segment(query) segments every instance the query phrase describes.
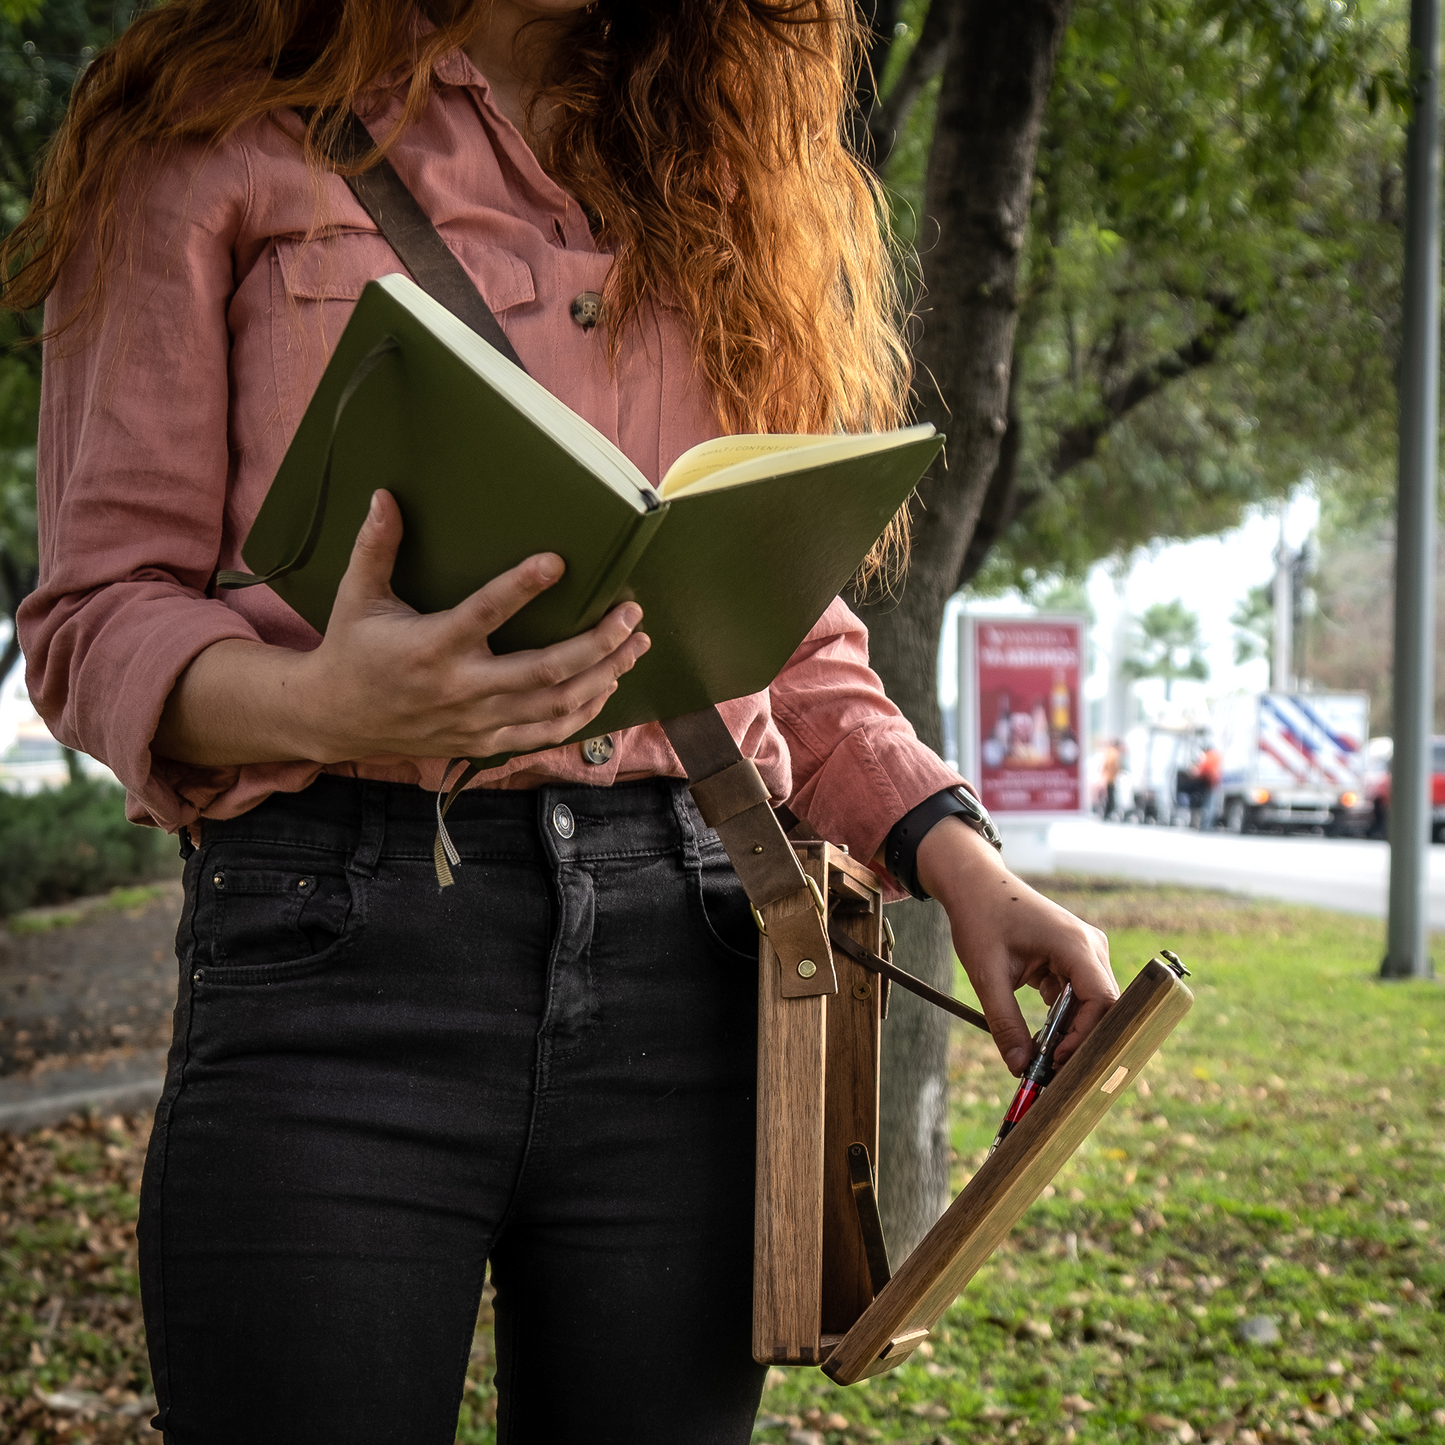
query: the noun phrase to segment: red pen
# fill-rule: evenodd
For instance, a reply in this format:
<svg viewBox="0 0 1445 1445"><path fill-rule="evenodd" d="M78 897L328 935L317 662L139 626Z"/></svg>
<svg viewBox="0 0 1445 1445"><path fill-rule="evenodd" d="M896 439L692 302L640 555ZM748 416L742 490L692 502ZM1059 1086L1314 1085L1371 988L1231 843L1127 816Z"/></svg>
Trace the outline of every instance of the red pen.
<svg viewBox="0 0 1445 1445"><path fill-rule="evenodd" d="M1050 1009L1043 1025L1035 1037L1033 1054L1021 1076L1016 1092L989 1152L991 1154L1033 1105L1054 1075L1054 1052L1067 1032L1074 1010L1075 999L1071 984L1066 984Z"/></svg>

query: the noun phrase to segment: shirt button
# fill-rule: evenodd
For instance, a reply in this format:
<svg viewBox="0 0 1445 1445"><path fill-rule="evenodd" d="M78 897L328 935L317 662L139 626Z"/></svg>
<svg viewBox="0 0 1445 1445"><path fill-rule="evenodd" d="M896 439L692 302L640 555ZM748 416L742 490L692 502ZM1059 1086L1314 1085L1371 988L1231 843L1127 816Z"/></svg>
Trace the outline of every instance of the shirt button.
<svg viewBox="0 0 1445 1445"><path fill-rule="evenodd" d="M574 322L586 331L594 328L600 321L603 299L600 293L592 291L583 291L570 304L570 315Z"/></svg>
<svg viewBox="0 0 1445 1445"><path fill-rule="evenodd" d="M574 815L568 806L564 804L558 804L552 811L551 819L555 832L563 839L569 839L575 834L576 826Z"/></svg>
<svg viewBox="0 0 1445 1445"><path fill-rule="evenodd" d="M585 762L592 765L604 765L614 756L615 744L612 735L608 734L587 739L580 744L582 755Z"/></svg>

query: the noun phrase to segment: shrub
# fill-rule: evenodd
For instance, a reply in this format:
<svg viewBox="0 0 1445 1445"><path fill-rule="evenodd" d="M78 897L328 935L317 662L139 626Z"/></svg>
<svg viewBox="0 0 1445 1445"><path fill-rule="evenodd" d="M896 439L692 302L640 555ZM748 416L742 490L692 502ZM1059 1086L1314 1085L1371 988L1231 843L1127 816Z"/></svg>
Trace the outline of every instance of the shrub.
<svg viewBox="0 0 1445 1445"><path fill-rule="evenodd" d="M158 829L132 825L124 815L124 791L111 782L80 778L61 788L24 797L0 792L0 917L27 907L50 905L158 876L171 870L169 861L175 851L175 841Z"/></svg>

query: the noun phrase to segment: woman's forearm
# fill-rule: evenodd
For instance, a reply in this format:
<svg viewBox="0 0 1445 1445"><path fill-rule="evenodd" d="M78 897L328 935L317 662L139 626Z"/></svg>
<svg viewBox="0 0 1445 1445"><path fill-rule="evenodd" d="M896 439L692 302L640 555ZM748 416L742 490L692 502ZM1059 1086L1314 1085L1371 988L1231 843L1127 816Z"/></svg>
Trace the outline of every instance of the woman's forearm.
<svg viewBox="0 0 1445 1445"><path fill-rule="evenodd" d="M224 639L201 651L181 675L167 699L152 746L155 753L182 763L223 766L307 759L332 762L315 718L316 702L305 675L306 654L243 639Z"/></svg>

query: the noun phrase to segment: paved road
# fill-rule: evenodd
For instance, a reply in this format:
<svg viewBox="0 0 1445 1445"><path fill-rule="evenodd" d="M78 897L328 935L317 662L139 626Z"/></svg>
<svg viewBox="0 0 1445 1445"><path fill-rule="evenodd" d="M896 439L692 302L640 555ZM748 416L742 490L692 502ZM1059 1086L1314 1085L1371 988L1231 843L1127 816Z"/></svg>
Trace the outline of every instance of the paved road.
<svg viewBox="0 0 1445 1445"><path fill-rule="evenodd" d="M1380 841L1258 835L1203 834L1186 829L1103 823L1092 820L1071 820L1051 825L1049 840L1055 868L1062 871L1215 887L1380 917L1386 913L1389 846ZM1432 847L1429 863L1429 902L1431 927L1445 930L1445 845Z"/></svg>

